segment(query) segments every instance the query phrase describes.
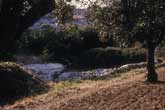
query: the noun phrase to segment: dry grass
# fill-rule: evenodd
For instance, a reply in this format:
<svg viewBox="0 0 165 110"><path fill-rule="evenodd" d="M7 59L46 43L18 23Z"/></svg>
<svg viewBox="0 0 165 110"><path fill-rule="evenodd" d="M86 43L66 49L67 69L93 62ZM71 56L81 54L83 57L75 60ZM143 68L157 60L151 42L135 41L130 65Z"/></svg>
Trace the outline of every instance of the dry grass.
<svg viewBox="0 0 165 110"><path fill-rule="evenodd" d="M27 98L23 100L21 100L12 105L5 106L4 108L8 108L11 109L16 108L24 110L24 109L31 110L165 110L165 83L162 81L165 81L165 68L161 68L156 71L159 73L159 78L162 82L161 83L153 84L148 84L144 82L145 78L145 69L138 69L131 71L128 72L124 74L118 75L118 77L114 77L109 80L109 78L105 79L90 80L80 81L69 81L63 82L56 84L52 84L52 89L47 93L33 97Z"/></svg>

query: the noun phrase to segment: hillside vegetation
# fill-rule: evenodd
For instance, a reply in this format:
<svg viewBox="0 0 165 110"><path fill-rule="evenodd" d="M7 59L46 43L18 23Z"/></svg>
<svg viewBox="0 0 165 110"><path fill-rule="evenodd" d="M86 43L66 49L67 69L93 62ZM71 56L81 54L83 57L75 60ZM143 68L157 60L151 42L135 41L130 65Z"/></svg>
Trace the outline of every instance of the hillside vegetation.
<svg viewBox="0 0 165 110"><path fill-rule="evenodd" d="M0 81L0 105L6 104L7 103L11 103L16 100L22 98L26 96L33 95L33 94L42 92L43 90L45 91L47 87L38 77L33 74L29 73L31 72L26 71L19 65L15 63L11 62L0 62L0 76L1 74Z"/></svg>

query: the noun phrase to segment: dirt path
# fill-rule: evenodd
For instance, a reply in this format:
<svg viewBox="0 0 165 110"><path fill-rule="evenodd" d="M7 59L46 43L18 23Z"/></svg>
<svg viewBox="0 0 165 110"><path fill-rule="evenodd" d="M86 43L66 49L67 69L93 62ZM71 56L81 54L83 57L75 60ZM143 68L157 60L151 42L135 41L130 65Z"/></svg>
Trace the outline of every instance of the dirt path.
<svg viewBox="0 0 165 110"><path fill-rule="evenodd" d="M164 82L157 84L148 84L143 82L144 80L144 74L129 75L113 79L114 80L106 81L102 81L89 85L83 85L78 88L69 89L65 91L55 94L53 92L48 95L44 95L40 96L34 100L33 98L31 102L32 103L25 104L22 102L19 104L14 105L16 106L9 106L9 108L11 108L15 107L24 110L78 110L165 110L165 68L162 68L158 70L159 75L159 79Z"/></svg>

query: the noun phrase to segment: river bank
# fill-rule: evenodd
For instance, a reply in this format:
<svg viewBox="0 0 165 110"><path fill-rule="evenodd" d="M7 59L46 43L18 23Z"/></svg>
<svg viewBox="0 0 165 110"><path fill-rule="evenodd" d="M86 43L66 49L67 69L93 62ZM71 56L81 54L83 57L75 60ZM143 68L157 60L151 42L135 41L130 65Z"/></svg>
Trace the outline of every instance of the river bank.
<svg viewBox="0 0 165 110"><path fill-rule="evenodd" d="M68 80L76 80L89 79L101 77L106 77L106 76L114 74L128 71L132 69L141 68L145 67L148 64L145 62L137 63L127 64L120 66L116 68L100 68L88 70L78 69L69 69L66 65L59 63L45 62L42 58L41 56L17 56L17 63L21 63L24 69L30 71L38 76L43 80L47 82L54 81L52 82L56 82ZM159 64L161 65L165 64L163 63Z"/></svg>

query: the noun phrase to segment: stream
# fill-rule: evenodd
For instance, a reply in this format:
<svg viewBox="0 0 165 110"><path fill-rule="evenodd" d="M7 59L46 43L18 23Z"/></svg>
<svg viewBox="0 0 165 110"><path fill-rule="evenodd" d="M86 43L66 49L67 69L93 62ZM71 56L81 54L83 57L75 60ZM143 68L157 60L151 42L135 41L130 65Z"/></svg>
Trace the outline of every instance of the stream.
<svg viewBox="0 0 165 110"><path fill-rule="evenodd" d="M75 70L69 71L65 71L67 70L63 64L57 63L38 64L32 64L24 65L23 67L26 69L30 70L35 74L39 76L42 80L47 81L55 81L55 82L67 80L75 80L88 79L97 78L102 76L106 76L114 74L124 73L133 69L139 68L143 68L148 64L145 62L140 62L142 63L138 63L128 64L124 65L117 68L109 68L105 69L99 68L101 69L96 69L85 71L79 71ZM164 66L164 63L163 64Z"/></svg>
<svg viewBox="0 0 165 110"><path fill-rule="evenodd" d="M98 77L105 76L113 74L120 73L128 71L132 69L145 67L146 66L146 62L136 63L131 64L127 64L117 68L110 68L104 69L106 68L101 68L89 70L68 70L67 66L63 65L65 64L57 63L46 63L43 61L41 56L29 55L24 55L20 54L22 55L16 55L17 61L17 63L23 65L23 67L25 70L29 70L33 73L38 76L44 81L56 81L54 82L69 80L77 80L86 79L90 79Z"/></svg>
<svg viewBox="0 0 165 110"><path fill-rule="evenodd" d="M16 59L17 63L23 65L23 67L25 70L29 70L33 73L41 78L42 80L47 81L58 81L71 80L88 79L90 78L103 76L109 74L109 72L113 69L101 69L87 70L89 71L83 70L68 70L68 69L64 64L58 63L51 63L47 62L45 63L42 58L42 56L30 55L21 54L17 54L16 57Z"/></svg>
<svg viewBox="0 0 165 110"><path fill-rule="evenodd" d="M29 64L22 66L26 69L30 70L34 73L38 75L42 80L47 81L56 81L73 80L77 80L90 78L94 77L98 77L103 76L108 74L111 69L98 69L86 71L78 71L74 70L70 71L66 71L66 67L62 64L58 63L48 63L46 64Z"/></svg>

